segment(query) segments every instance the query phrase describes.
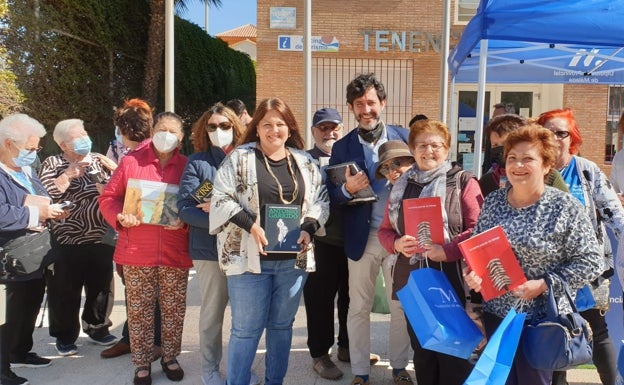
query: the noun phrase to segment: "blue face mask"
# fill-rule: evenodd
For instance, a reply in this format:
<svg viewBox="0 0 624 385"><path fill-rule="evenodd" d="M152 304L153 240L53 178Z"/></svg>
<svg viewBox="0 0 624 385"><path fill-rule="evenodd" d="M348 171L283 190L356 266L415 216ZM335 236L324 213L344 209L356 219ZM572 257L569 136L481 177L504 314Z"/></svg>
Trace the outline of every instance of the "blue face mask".
<svg viewBox="0 0 624 385"><path fill-rule="evenodd" d="M12 159L15 165L15 166L20 167L30 166L35 160L37 156L37 152L35 151L30 151L22 149L20 149L17 157Z"/></svg>
<svg viewBox="0 0 624 385"><path fill-rule="evenodd" d="M123 144L122 137L122 136L118 128L116 128L115 131L115 139L119 144Z"/></svg>
<svg viewBox="0 0 624 385"><path fill-rule="evenodd" d="M87 136L83 136L78 138L73 141L73 150L76 154L80 155L85 156L89 154L91 150L92 143L91 139Z"/></svg>

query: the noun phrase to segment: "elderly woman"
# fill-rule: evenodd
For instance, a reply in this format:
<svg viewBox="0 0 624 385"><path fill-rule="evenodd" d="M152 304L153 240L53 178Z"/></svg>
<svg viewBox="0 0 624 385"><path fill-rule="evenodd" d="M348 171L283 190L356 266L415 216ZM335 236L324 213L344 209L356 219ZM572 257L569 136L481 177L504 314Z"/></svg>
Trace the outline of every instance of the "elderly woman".
<svg viewBox="0 0 624 385"><path fill-rule="evenodd" d="M264 99L258 106L242 142L224 161L216 176L210 211L210 232L217 235L217 247L220 265L228 277L227 282L232 314L232 326L228 352L227 384L232 385L249 385L250 371L261 334L266 329L267 346L265 375L267 384L281 384L286 373L292 337L292 327L308 271L314 271L315 266L311 238L315 233L324 234L323 226L329 214L329 204L320 173L311 156L303 151L303 140L291 109L280 98ZM300 229L295 228L296 250L279 253L265 250L269 236L265 221L269 219L264 207L271 204L284 205L290 213L292 209L300 209Z"/></svg>
<svg viewBox="0 0 624 385"><path fill-rule="evenodd" d="M112 172L106 166L103 155L91 152L91 141L84 127L82 119L67 119L59 122L54 129L53 138L62 150L61 154L44 159L40 173L40 179L51 197L56 202L69 201L73 207L69 216L64 222L52 223L51 230L59 256L52 269L46 270L46 281L48 292L50 335L56 339L55 345L59 355L66 356L76 354L77 350L76 341L79 335L82 319L82 328L94 343L104 346L114 344L116 339L109 331L110 322L107 318L106 310L110 299L109 294L113 268L112 259L114 248L101 242L107 227L103 217L100 213L97 198L99 194L94 180L90 176L91 172L106 180ZM86 294L85 302L81 317L79 317L83 287Z"/></svg>
<svg viewBox="0 0 624 385"><path fill-rule="evenodd" d="M227 154L237 145L241 138L245 126L231 109L218 102L207 111L205 111L199 119L192 126L194 152L204 152L208 147L215 146L220 148ZM231 111L234 115L229 115Z"/></svg>
<svg viewBox="0 0 624 385"><path fill-rule="evenodd" d="M188 272L192 265L188 253L188 232L179 219L167 226L143 223L137 215L123 212L129 178L179 185L186 162L186 157L179 153L179 146L182 139L182 119L174 113L166 112L158 115L154 123L152 139L146 139L122 159L121 163L99 198L102 212L108 222L118 230L119 237L115 253L115 262L122 265L126 286L130 338L133 362L136 368L133 383L137 385L151 385L151 363L153 356L154 332L154 313L155 303L158 298L162 314L162 352L161 367L171 381L182 381L184 372L175 358L180 354L183 323L186 307L186 295Z"/></svg>
<svg viewBox="0 0 624 385"><path fill-rule="evenodd" d="M394 269L393 282L393 298L397 299L396 292L406 285L411 270L425 266L424 259L429 259L429 266L444 271L461 299L465 302L464 288L459 274L461 255L458 246L459 242L468 238L476 222L483 199L477 182L471 174L452 164L448 159L450 144L450 133L443 123L431 120L421 120L411 124L408 144L414 155L415 163L396 180L389 197L386 211L378 232L380 242L387 251L398 254ZM472 367L468 361L455 357L422 348L411 326L408 321L408 330L414 354L413 361L418 385L445 385L462 384L469 374ZM443 215L445 244L422 245L427 250L423 253L415 253L419 243L415 237L405 233L402 200L410 198L437 197L441 198L443 205ZM418 260L422 263L412 263Z"/></svg>
<svg viewBox="0 0 624 385"><path fill-rule="evenodd" d="M404 172L410 169L415 162L414 156L411 153L408 145L402 141L396 140L391 140L381 145L379 149L379 163L374 175L377 179L381 179L385 178L393 185Z"/></svg>
<svg viewBox="0 0 624 385"><path fill-rule="evenodd" d="M194 196L196 192L205 181L213 183L218 168L225 156L220 139L222 132L240 133L242 125L235 112L218 102L204 113L194 126L194 147L198 152L190 156L180 184L178 207L180 218L190 226L189 243L189 252L200 283L201 306L199 324L201 361L202 365L202 380L205 385L222 384L219 368L222 357L222 333L224 314L228 299L226 276L220 270L217 259L216 237L208 233L210 214L210 195L200 200ZM226 147L231 146L233 137L226 141Z"/></svg>
<svg viewBox="0 0 624 385"><path fill-rule="evenodd" d="M604 258L587 213L572 195L546 185L544 179L557 160L557 144L551 132L536 124L528 124L509 134L506 141L504 153L507 177L511 186L491 192L485 201L474 232L480 233L496 226L502 226L523 271L528 281L515 289L484 303L484 319L487 335L491 336L509 310L517 304L519 298L529 302L524 308L528 322L542 318L545 313L547 282L551 282L557 298L565 295L561 279L574 291L598 277L603 270ZM507 384L524 384L547 385L551 384L552 372L534 369L525 360L523 349L519 348L516 353ZM473 290L480 291L482 279L466 269L466 281ZM566 302L563 310L572 311Z"/></svg>
<svg viewBox="0 0 624 385"><path fill-rule="evenodd" d="M0 121L0 247L5 246L7 242L44 231L47 219L61 219L65 214L58 205L52 205L47 193L37 176L32 171L30 166L38 154L40 140L46 133L44 127L34 119L24 114L16 114L8 116ZM52 255L48 254L39 270L23 276L13 276L0 264L0 283L6 286L6 319L4 324L0 326L0 384L25 384L29 382L11 371L11 367L47 367L52 361L31 351L33 344L32 335L45 290L43 271ZM27 199L28 195L39 196L43 199Z"/></svg>
<svg viewBox="0 0 624 385"><path fill-rule="evenodd" d="M614 275L614 261L610 242L606 231L605 224L612 230L618 240L624 231L624 211L616 193L606 176L594 162L577 155L582 141L581 135L572 110L567 108L543 112L536 122L552 131L559 147L559 153L554 166L559 170L571 194L584 205L592 223L605 260L605 270L597 280L591 283L596 287ZM594 336L593 362L596 366L603 385L614 384L617 373L617 356L607 327L604 310L593 308L580 313L590 323ZM567 384L565 372L555 372L553 379L553 385Z"/></svg>

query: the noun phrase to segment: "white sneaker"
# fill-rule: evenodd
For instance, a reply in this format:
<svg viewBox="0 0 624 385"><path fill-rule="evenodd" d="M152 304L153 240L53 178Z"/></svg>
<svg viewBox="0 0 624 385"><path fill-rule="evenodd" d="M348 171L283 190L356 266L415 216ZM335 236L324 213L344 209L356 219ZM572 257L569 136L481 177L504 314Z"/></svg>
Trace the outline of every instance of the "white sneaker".
<svg viewBox="0 0 624 385"><path fill-rule="evenodd" d="M203 385L223 385L225 384L225 380L221 377L219 371L215 371L207 375L204 375L201 377Z"/></svg>

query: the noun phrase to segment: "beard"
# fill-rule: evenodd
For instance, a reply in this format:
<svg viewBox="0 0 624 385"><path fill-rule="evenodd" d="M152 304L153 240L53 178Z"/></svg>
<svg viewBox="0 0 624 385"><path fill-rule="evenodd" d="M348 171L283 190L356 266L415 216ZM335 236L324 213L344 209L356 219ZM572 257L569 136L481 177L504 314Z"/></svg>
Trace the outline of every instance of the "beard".
<svg viewBox="0 0 624 385"><path fill-rule="evenodd" d="M380 120L378 115L375 113L369 113L367 118L366 116L366 118L361 114L357 115L356 119L360 128L369 131L375 128L378 124ZM372 122L368 123L366 123L362 122L366 119L367 120L372 119Z"/></svg>
<svg viewBox="0 0 624 385"><path fill-rule="evenodd" d="M319 148L323 151L329 154L331 154L332 148L334 144L337 140L335 139L326 139L328 140L324 140L320 143L319 144Z"/></svg>

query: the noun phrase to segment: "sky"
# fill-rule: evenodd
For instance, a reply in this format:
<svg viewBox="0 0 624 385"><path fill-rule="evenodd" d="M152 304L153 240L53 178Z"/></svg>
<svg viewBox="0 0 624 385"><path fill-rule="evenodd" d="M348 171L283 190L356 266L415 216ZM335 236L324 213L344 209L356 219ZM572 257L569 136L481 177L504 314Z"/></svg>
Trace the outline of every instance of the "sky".
<svg viewBox="0 0 624 385"><path fill-rule="evenodd" d="M212 6L209 10L209 34L213 35L247 24L257 25L257 11L257 0L221 0L222 5L218 8ZM187 0L187 11L179 16L196 24L205 30L205 6L200 0Z"/></svg>

